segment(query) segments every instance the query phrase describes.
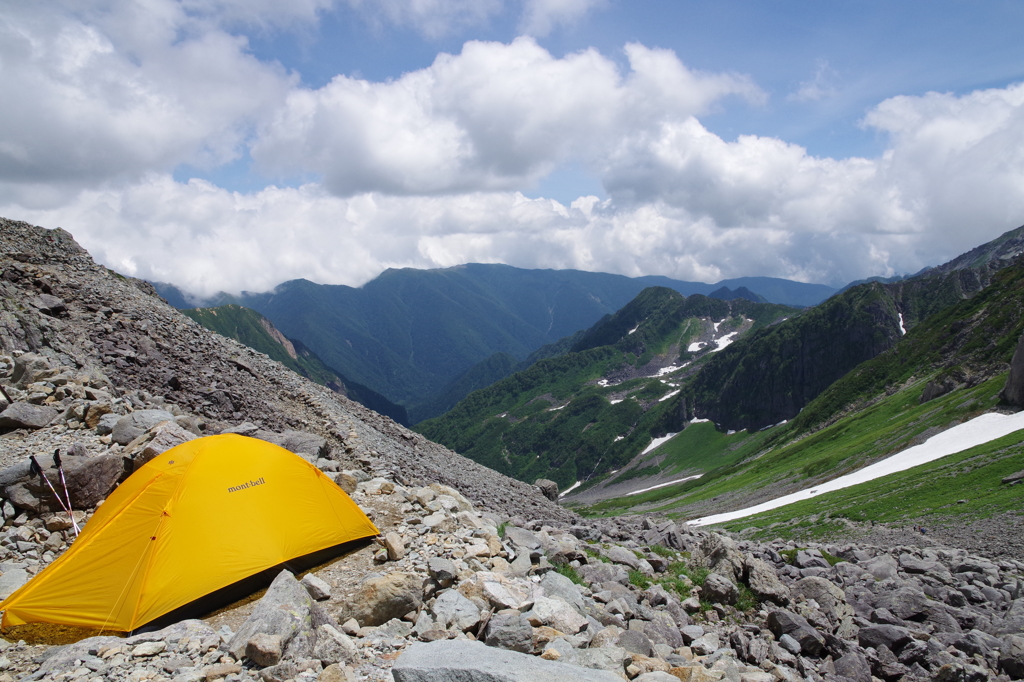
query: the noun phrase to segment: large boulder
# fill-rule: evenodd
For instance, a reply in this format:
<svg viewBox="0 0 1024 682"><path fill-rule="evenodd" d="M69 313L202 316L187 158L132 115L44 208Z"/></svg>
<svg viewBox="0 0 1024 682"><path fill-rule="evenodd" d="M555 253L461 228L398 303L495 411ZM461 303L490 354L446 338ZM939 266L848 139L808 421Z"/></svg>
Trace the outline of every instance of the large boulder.
<svg viewBox="0 0 1024 682"><path fill-rule="evenodd" d="M1005 386L999 396L1008 403L1019 406L1024 406L1024 333L1019 340L1011 362L1009 375Z"/></svg>
<svg viewBox="0 0 1024 682"><path fill-rule="evenodd" d="M401 618L420 607L422 602L422 580L414 574L397 572L382 576L369 577L359 585L353 595L339 613L339 622L353 618L362 626L378 626L394 618Z"/></svg>
<svg viewBox="0 0 1024 682"><path fill-rule="evenodd" d="M237 659L241 659L246 652L249 641L259 634L280 636L282 659L296 660L310 658L314 653L317 627L329 623L329 618L312 599L306 590L290 572L282 571L274 580L251 614L242 624L227 645L228 651Z"/></svg>
<svg viewBox="0 0 1024 682"><path fill-rule="evenodd" d="M546 498L552 501L558 501L559 491L557 483L548 479L538 479L535 483L535 485Z"/></svg>
<svg viewBox="0 0 1024 682"><path fill-rule="evenodd" d="M5 408L0 414L0 430L21 429L39 429L45 427L62 412L52 407L22 402L14 402Z"/></svg>
<svg viewBox="0 0 1024 682"><path fill-rule="evenodd" d="M106 498L125 474L123 460L119 455L107 453L93 457L65 456L62 461L68 493L73 509L90 509ZM63 510L63 506L58 502L49 486L38 476L32 476L25 466L4 470L13 478L15 473L22 473L20 480L4 487L3 494L14 506L36 513ZM63 496L64 490L60 474L47 457L40 463L47 480Z"/></svg>
<svg viewBox="0 0 1024 682"><path fill-rule="evenodd" d="M759 599L773 602L778 605L784 606L790 602L790 590L779 579L774 568L766 562L749 555L744 555L744 568L746 581L750 589Z"/></svg>
<svg viewBox="0 0 1024 682"><path fill-rule="evenodd" d="M585 668L506 650L490 648L478 642L455 640L443 640L429 643L416 643L406 649L396 661L391 671L396 682L622 682L622 678L608 671Z"/></svg>
<svg viewBox="0 0 1024 682"><path fill-rule="evenodd" d="M111 433L112 442L122 445L127 445L153 427L162 422L174 420L174 415L164 410L138 410L118 419Z"/></svg>
<svg viewBox="0 0 1024 682"><path fill-rule="evenodd" d="M787 634L799 644L802 652L810 656L818 656L825 648L825 637L811 626L802 616L783 609L770 612L767 621L768 627L778 639Z"/></svg>

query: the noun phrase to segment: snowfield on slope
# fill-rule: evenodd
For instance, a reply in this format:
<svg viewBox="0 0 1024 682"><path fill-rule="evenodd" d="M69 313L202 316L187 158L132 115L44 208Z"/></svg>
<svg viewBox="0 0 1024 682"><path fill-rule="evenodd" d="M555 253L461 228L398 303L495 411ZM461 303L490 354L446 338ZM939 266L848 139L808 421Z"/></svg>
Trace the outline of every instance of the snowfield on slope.
<svg viewBox="0 0 1024 682"><path fill-rule="evenodd" d="M687 521L689 525L702 526L722 523L756 514L865 482L939 459L997 439L1024 428L1024 411L1011 415L987 413L938 434L919 445L911 447L862 469L810 488L777 498L755 506Z"/></svg>

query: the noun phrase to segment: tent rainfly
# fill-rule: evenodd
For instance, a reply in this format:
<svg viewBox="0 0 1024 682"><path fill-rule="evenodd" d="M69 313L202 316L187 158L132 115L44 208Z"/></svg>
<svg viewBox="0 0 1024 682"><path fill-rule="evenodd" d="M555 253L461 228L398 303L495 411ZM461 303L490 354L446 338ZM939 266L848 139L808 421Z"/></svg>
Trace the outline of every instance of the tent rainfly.
<svg viewBox="0 0 1024 682"><path fill-rule="evenodd" d="M3 626L42 622L129 632L194 605L214 593L222 594L238 583L282 564L313 556L350 541L377 535L379 530L344 492L315 466L277 445L233 433L195 439L164 452L132 474L96 511L70 549L1 604Z"/></svg>

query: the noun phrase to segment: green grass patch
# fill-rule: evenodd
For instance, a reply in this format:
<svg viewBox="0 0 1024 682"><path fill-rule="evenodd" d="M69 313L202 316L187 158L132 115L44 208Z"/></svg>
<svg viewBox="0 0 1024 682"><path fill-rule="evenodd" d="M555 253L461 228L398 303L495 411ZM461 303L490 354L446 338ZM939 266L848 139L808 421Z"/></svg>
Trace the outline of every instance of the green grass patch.
<svg viewBox="0 0 1024 682"><path fill-rule="evenodd" d="M632 568L628 573L630 583L642 590L645 590L652 586L652 581L642 572Z"/></svg>
<svg viewBox="0 0 1024 682"><path fill-rule="evenodd" d="M555 571L569 579L574 583L585 587L586 583L574 567L567 563L556 565Z"/></svg>
<svg viewBox="0 0 1024 682"><path fill-rule="evenodd" d="M797 536L811 517L827 514L836 519L845 518L855 522L901 523L912 520L939 525L956 523L960 520L985 518L1002 512L1020 512L1024 505L1024 486L1002 485L1001 479L1024 468L1024 431L1019 431L995 440L917 467L753 516L723 524L726 529L738 532L746 528L759 528L754 537Z"/></svg>

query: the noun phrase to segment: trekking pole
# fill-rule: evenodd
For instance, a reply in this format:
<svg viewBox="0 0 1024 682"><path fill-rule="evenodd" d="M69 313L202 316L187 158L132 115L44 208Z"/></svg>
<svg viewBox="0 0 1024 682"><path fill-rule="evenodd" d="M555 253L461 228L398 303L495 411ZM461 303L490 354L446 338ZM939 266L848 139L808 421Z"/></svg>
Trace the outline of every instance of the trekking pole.
<svg viewBox="0 0 1024 682"><path fill-rule="evenodd" d="M64 502L59 495L52 484L46 476L38 462L34 456L30 456L31 465L30 466L30 471L34 474L38 474L50 489L60 505L70 516L70 510L66 507Z"/></svg>
<svg viewBox="0 0 1024 682"><path fill-rule="evenodd" d="M70 496L58 448L54 450L53 461L58 470L67 503L67 508L73 527L76 537L80 534L80 530L73 516L73 514Z"/></svg>

